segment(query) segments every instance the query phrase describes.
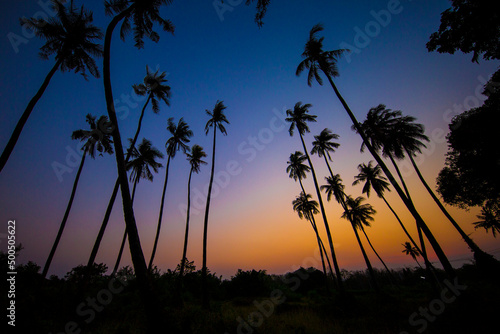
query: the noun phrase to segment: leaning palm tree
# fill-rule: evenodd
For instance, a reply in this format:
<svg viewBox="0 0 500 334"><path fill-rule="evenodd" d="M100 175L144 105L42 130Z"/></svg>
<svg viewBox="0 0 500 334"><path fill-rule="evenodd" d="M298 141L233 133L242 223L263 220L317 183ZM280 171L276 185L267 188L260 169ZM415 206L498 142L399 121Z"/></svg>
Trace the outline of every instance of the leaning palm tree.
<svg viewBox="0 0 500 334"><path fill-rule="evenodd" d="M331 141L334 139L338 139L340 135L334 134L330 129L326 128L318 135L313 137L316 139L312 142L313 146L311 152L312 155L316 154L320 157L324 157L326 164L331 175L333 176L332 170L328 161L333 161L330 155L330 151L332 154L341 144Z"/></svg>
<svg viewBox="0 0 500 334"><path fill-rule="evenodd" d="M82 7L80 11L67 10L61 1L57 0L52 2L57 13L55 17L49 19L23 18L20 21L23 26L33 31L36 36L47 41L41 48L39 54L42 59L49 59L50 55L55 55L55 64L47 75L40 88L30 101L25 109L0 157L0 172L2 171L10 156L31 113L45 91L51 79L57 70L80 72L87 79L86 68L95 77L99 77L99 71L93 58L102 56L102 47L96 41L102 39L103 34L100 29L93 25L93 14Z"/></svg>
<svg viewBox="0 0 500 334"><path fill-rule="evenodd" d="M490 202L481 209L481 214L476 216L481 220L473 223L475 229L483 228L487 233L491 229L494 238L496 238L496 233L500 233L500 216L498 208L498 204L496 204L497 208L494 208L495 204Z"/></svg>
<svg viewBox="0 0 500 334"><path fill-rule="evenodd" d="M303 193L306 193L304 187L302 183L302 179L305 179L307 174L306 173L312 169L303 162L307 160L307 158L301 151L297 151L294 153L290 154L289 161L287 161L288 167L287 165L286 171L289 175L289 177L295 181L299 181L300 186Z"/></svg>
<svg viewBox="0 0 500 334"><path fill-rule="evenodd" d="M318 202L313 200L311 195L301 192L299 196L292 202L293 210L297 212L300 219L304 218L311 223L311 225L315 233L318 244L323 270L325 277L327 277L327 273L324 256L326 256L328 263L330 267L330 271L333 275L333 273L326 250L320 237L314 217L315 214L319 213L318 206Z"/></svg>
<svg viewBox="0 0 500 334"><path fill-rule="evenodd" d="M373 221L373 216L376 212L371 205L367 204L362 204L364 198L360 196L355 199L350 196L345 196L345 210L342 215L342 218L346 219L350 222L352 226L357 240L366 264L375 290L379 291L378 285L376 281L374 272L368 257L365 251L360 238L357 230L360 229L364 231L363 225L366 226L370 226L370 221Z"/></svg>
<svg viewBox="0 0 500 334"><path fill-rule="evenodd" d="M316 34L323 30L323 25L317 24L311 30L302 55L304 59L298 66L296 72L297 76L301 74L305 69L309 69L308 76L308 85L311 86L314 79L322 86L323 81L320 75L320 71L324 73L335 93L361 137L366 146L376 161L381 167L387 177L410 212L414 217L423 230L447 273L450 277L454 275L454 270L439 244L429 229L403 191L379 155L371 145L353 113L335 85L332 78L339 76L337 64L338 58L348 50L343 49L331 51L323 51L323 44L324 37L318 38Z"/></svg>
<svg viewBox="0 0 500 334"><path fill-rule="evenodd" d="M326 230L330 247L331 257L334 264L338 286L341 293L345 293L340 270L335 253L334 246L331 234L322 199L315 171L306 147L303 136L306 132L310 132L307 122L315 122L317 116L309 114L309 108L313 105L309 104L302 104L302 102L297 102L294 107L294 109L288 109L286 112L287 116L286 121L291 123L289 130L290 136L293 136L295 128L297 129L312 174L319 202L320 209Z"/></svg>
<svg viewBox="0 0 500 334"><path fill-rule="evenodd" d="M155 160L163 158L163 154L159 150L152 146L152 142L144 138L137 148L131 145L129 151L132 160L127 165L127 170L131 170L130 179L133 183L131 202L133 204L135 196L136 187L140 180L141 179L146 179L152 182L153 180L153 174L151 168L156 174L163 165ZM127 229L125 229L117 259L112 274L115 275L119 267L128 233ZM132 145L133 140L129 140Z"/></svg>
<svg viewBox="0 0 500 334"><path fill-rule="evenodd" d="M401 251L407 255L410 255L416 262L421 269L423 269L419 262L418 263L417 257L421 255L421 253L418 248L414 247L409 243L411 242L404 242L406 243L402 244L404 247L403 251Z"/></svg>
<svg viewBox="0 0 500 334"><path fill-rule="evenodd" d="M159 74L158 70L154 73L150 71L148 66L146 66L146 75L143 80L143 83L133 85L133 89L137 95L142 96L147 95L148 97L141 110L139 119L136 131L131 143L131 146L135 146L138 137L141 129L142 123L146 108L151 100L153 112L157 114L159 111L160 102L163 101L168 106L170 106L171 89L165 78L167 74L163 72ZM94 262L111 215L118 191L120 183L118 178L117 178L102 222L87 264L87 268L91 268ZM128 163L130 156L130 150L125 159L125 163Z"/></svg>
<svg viewBox="0 0 500 334"><path fill-rule="evenodd" d="M185 236L184 240L183 253L179 273L180 278L182 279L184 272L186 264L187 256L188 238L189 234L190 209L190 199L191 179L193 172L199 173L201 165L208 163L201 159L207 156L202 147L196 144L191 148L191 153L184 152L186 155L191 167L188 180L188 197L187 201L186 222Z"/></svg>
<svg viewBox="0 0 500 334"><path fill-rule="evenodd" d="M47 274L66 224L72 205L81 173L83 168L86 156L88 155L93 159L95 159L96 151L101 155L104 153L112 154L113 150L111 145L112 141L110 137L111 128L107 116L101 116L96 123L96 118L89 113L86 117L86 122L90 125L90 130L77 130L72 133L72 139L76 140L85 141L85 143L82 148L83 153L79 168L76 175L69 201L61 223L55 240L42 272L42 276L45 278Z"/></svg>
<svg viewBox="0 0 500 334"><path fill-rule="evenodd" d="M172 117L168 119L167 129L172 135L166 142L167 159L166 172L161 201L156 234L148 269L152 271L152 267L158 243L162 221L165 197L167 187L170 159L175 157L177 151L182 150L184 154L190 150L186 143L190 142L189 138L193 136L193 132L189 128L188 124L181 118L176 126L174 123Z"/></svg>
<svg viewBox="0 0 500 334"><path fill-rule="evenodd" d="M206 135L208 135L210 128L214 128L212 160L211 173L209 184L204 221L203 244L203 253L202 276L202 303L204 308L209 308L209 303L207 285L207 252L208 222L210 205L211 193L213 183L215 163L216 141L217 128L223 135L227 135L224 123L230 124L224 114L226 107L223 102L218 100L215 105L214 109L212 111L206 110L207 115L211 118L207 122L205 128Z"/></svg>

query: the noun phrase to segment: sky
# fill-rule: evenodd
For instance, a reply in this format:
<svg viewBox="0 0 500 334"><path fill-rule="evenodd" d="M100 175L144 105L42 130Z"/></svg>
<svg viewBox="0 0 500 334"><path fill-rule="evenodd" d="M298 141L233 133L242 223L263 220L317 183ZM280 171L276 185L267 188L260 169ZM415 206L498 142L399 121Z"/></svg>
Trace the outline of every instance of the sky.
<svg viewBox="0 0 500 334"><path fill-rule="evenodd" d="M373 160L369 153L360 153L361 138L351 130L350 120L329 86L307 85L306 74L296 78L295 72L311 27L317 23L324 23L325 49L349 48L352 52L338 62L340 76L334 81L358 119L363 120L369 109L383 103L389 108L417 117L431 141L416 161L432 188L445 159L448 123L455 114L479 105L484 98L480 93L485 82L498 66L497 62L471 63L471 55L429 53L425 46L431 33L439 27L440 13L451 5L448 0L362 1L271 1L262 29L254 23L255 7L244 6L244 1L226 1L226 10L216 9L212 1L175 1L160 12L176 26L174 35L162 32L158 43L146 41L144 49L136 49L131 35L121 42L116 31L112 42L111 79L122 139L132 137L145 99L134 95L131 85L142 82L147 66L165 73L172 90L171 106L162 105L159 114L146 110L139 140L145 137L164 153L167 138L167 119L183 117L194 133L190 144L200 144L208 154L207 163L192 179L192 206L188 257L201 269L204 199L210 175L212 136L205 136L206 113L221 99L227 107L227 137L218 133L214 185L210 210L208 244L208 265L212 272L228 277L238 270L265 269L270 273L281 274L301 267L320 266L314 233L309 224L292 211L292 201L300 192L299 184L290 179L285 171L290 153L303 150L298 135L290 137L282 115L298 101L312 104L311 113L318 116L305 138L309 151L314 137L326 127L339 135L340 146L333 155L332 169L341 175L349 195L360 196L362 186L352 187L358 164ZM102 78L85 81L79 74L57 72L30 117L6 166L0 175L0 220L5 231L0 231L0 246L6 251L7 220L16 219L16 240L25 247L18 257L18 263L33 261L43 267L67 205L80 159L80 145L70 137L74 130L87 128L85 114L106 115ZM4 147L21 114L53 65L55 59L41 60L37 52L43 43L20 26L17 18L50 15L44 1L21 0L0 4L0 57L1 61L0 102L0 148ZM49 273L61 276L77 265L86 263L102 220L117 175L115 157L107 155L86 160L68 221ZM160 270L174 269L182 257L189 164L180 151L171 162L162 230L155 262ZM429 197L407 160L399 163L417 207L454 266L459 266L473 258L466 245ZM377 211L374 222L367 232L382 258L393 268L416 265L402 251L406 237L383 201L373 196L367 200ZM149 260L154 239L165 172L163 167L152 182L143 179L137 186L134 210L145 258ZM323 197L339 264L343 270L364 270L364 262L350 224L341 218L341 207ZM113 266L124 229L122 205L118 197L96 261ZM499 256L500 248L492 235L472 227L479 209L467 211L446 206L464 230L485 250ZM416 236L415 222L393 190L386 196L412 234ZM94 12L94 23L104 30L111 18L105 16L102 1L74 1ZM328 172L323 159L312 157L320 185ZM316 197L312 179L309 175L304 183L306 190ZM130 255L127 248L121 264L131 265ZM381 267L373 253L367 251L374 267ZM319 215L320 233L326 243L325 229ZM54 166L65 166L65 173L56 173Z"/></svg>

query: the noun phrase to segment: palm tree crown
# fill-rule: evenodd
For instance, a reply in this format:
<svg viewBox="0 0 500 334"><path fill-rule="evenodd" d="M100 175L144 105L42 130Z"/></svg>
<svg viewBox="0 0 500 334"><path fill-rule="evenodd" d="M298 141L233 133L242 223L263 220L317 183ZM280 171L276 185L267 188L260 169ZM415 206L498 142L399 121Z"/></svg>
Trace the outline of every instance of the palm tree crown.
<svg viewBox="0 0 500 334"><path fill-rule="evenodd" d="M319 70L323 71L327 76L334 77L340 76L339 75L337 64L338 59L342 54L349 50L343 49L328 51L323 51L323 43L324 37L319 38L315 35L324 29L321 24L317 24L310 30L309 37L301 57L305 59L297 66L296 75L299 76L305 69L309 69L308 76L308 85L311 86L314 79L321 85L324 83L319 74Z"/></svg>
<svg viewBox="0 0 500 334"><path fill-rule="evenodd" d="M307 122L316 122L317 115L309 115L309 108L313 106L310 104L303 104L300 101L295 104L294 109L288 109L286 112L287 116L286 121L291 123L289 130L290 136L293 136L296 127L300 135L304 135L306 132L310 132Z"/></svg>
<svg viewBox="0 0 500 334"><path fill-rule="evenodd" d="M289 177L295 180L295 181L305 179L306 177L306 173L311 170L309 166L304 163L308 158L300 151L296 151L295 153L290 154L289 161L286 161L288 165L285 172L289 173Z"/></svg>
<svg viewBox="0 0 500 334"><path fill-rule="evenodd" d="M194 145L193 145L191 149L191 153L185 153L189 162L191 166L192 171L196 172L194 173L199 173L201 165L203 164L207 164L208 163L204 161L201 159L207 156L202 147L196 144Z"/></svg>
<svg viewBox="0 0 500 334"><path fill-rule="evenodd" d="M168 156L174 158L177 151L181 150L185 153L189 151L189 146L185 143L189 143L190 141L189 137L193 137L193 132L189 129L189 125L181 118L176 126L173 122L173 118L172 117L168 119L167 130L173 135L166 141L166 149Z"/></svg>
<svg viewBox="0 0 500 334"><path fill-rule="evenodd" d="M148 95L151 97L153 112L158 114L159 110L159 102L164 101L167 106L170 106L171 91L171 87L167 85L167 79L165 79L167 73L163 72L159 75L159 68L156 72L152 73L146 64L146 75L143 80L143 83L139 84L134 84L133 87L135 93L140 96Z"/></svg>
<svg viewBox="0 0 500 334"><path fill-rule="evenodd" d="M358 165L359 174L355 177L355 181L353 182L353 186L365 181L363 188L362 193L366 193L369 198L371 189L374 190L378 197L382 198L385 191L389 190L390 192L389 185L386 178L382 174L382 170L379 165L372 166L373 161L370 161L367 165L364 163Z"/></svg>
<svg viewBox="0 0 500 334"><path fill-rule="evenodd" d="M415 261L419 255L420 257L420 252L417 248L412 246L410 242L409 243L408 241L403 244L404 248L402 252L406 254L406 255L410 255Z"/></svg>
<svg viewBox="0 0 500 334"><path fill-rule="evenodd" d="M330 152L334 152L341 144L331 141L334 139L338 139L340 135L334 134L330 129L326 128L318 135L313 137L316 139L313 142L313 147L310 154L318 154L319 157L327 156L328 160L332 161L330 154Z"/></svg>
<svg viewBox="0 0 500 334"><path fill-rule="evenodd" d="M90 126L90 130L86 130L80 129L73 132L71 138L77 140L86 141L82 149L94 159L97 150L102 157L102 153L112 154L113 152L111 135L112 127L106 116L100 116L100 117L96 124L96 117L89 114L86 117L86 121Z"/></svg>
<svg viewBox="0 0 500 334"><path fill-rule="evenodd" d="M481 209L481 214L476 216L481 220L473 223L475 225L475 229L484 228L487 233L490 229L494 237L496 238L496 233L500 233L500 210L498 210L498 204L489 204L491 205L486 205ZM497 208L493 207L496 206Z"/></svg>
<svg viewBox="0 0 500 334"><path fill-rule="evenodd" d="M224 111L227 107L222 103L224 102L218 100L213 110L212 111L208 110L206 110L207 115L211 117L210 118L207 122L205 127L205 131L207 135L211 127L213 127L218 128L221 132L222 134L227 135L227 133L223 123L225 123L229 124L229 122L224 114Z"/></svg>
<svg viewBox="0 0 500 334"><path fill-rule="evenodd" d="M354 227L358 228L362 228L362 226L370 226L370 222L374 220L373 216L376 212L370 204L360 204L366 199L360 196L354 199L350 196L346 196L346 211L342 214L342 218L347 219L351 222Z"/></svg>
<svg viewBox="0 0 500 334"><path fill-rule="evenodd" d="M142 177L143 178L152 181L153 179L153 175L150 169L150 167L157 173L162 164L157 162L156 159L163 158L163 154L159 150L152 146L152 142L144 138L137 148L133 147L130 148L131 152L131 161L127 165L127 170L132 170L130 176L130 180L133 180L138 183Z"/></svg>
<svg viewBox="0 0 500 334"><path fill-rule="evenodd" d="M346 196L344 192L344 185L342 184L342 180L339 174L335 174L332 178L331 176L325 178L327 182L327 184L326 185L322 185L320 188L326 192L327 196L327 200L330 201L333 194L337 202L342 204L344 201L345 196Z"/></svg>
<svg viewBox="0 0 500 334"><path fill-rule="evenodd" d="M131 29L134 31L134 36L135 46L140 49L144 47L144 37L148 37L152 42L158 42L160 37L158 33L153 30L153 23L155 22L159 24L165 32L169 32L173 34L175 28L171 21L163 19L160 15L159 8L163 5L168 5L172 3L172 0L107 0L105 2L106 14L109 15L122 13L128 9L133 11L125 17L121 26L120 35L121 39L125 41L125 37ZM132 22L135 26L132 28Z"/></svg>
<svg viewBox="0 0 500 334"><path fill-rule="evenodd" d="M99 77L99 72L95 61L91 56L101 57L103 53L102 46L94 42L102 38L103 34L100 29L93 25L93 14L81 7L80 11L75 11L66 9L60 0L55 0L53 3L54 8L57 12L57 16L48 19L26 18L21 18L20 23L33 31L37 37L44 39L47 41L41 48L39 54L42 59L48 59L50 55L55 54L56 61L60 62L60 68L63 72L72 70L76 73L80 72L87 79L86 68L95 77Z"/></svg>
<svg viewBox="0 0 500 334"><path fill-rule="evenodd" d="M300 219L304 217L309 220L311 220L313 214L319 213L318 206L318 202L312 199L312 195L301 192L299 196L292 202L293 210L297 212Z"/></svg>

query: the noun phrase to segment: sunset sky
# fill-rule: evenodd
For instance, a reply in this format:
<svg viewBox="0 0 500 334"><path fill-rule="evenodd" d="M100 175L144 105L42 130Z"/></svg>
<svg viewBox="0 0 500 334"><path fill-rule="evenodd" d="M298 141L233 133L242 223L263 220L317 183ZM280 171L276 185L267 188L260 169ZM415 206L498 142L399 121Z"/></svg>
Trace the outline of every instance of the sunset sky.
<svg viewBox="0 0 500 334"><path fill-rule="evenodd" d="M326 127L339 135L340 147L333 156L332 168L342 176L348 194L360 196L362 186L351 187L358 164L373 160L369 153L360 154L361 138L350 130L351 122L329 86L307 86L306 74L296 78L295 72L311 27L318 22L324 23L325 49L351 48L353 52L339 61L340 76L334 80L359 121L363 120L368 110L381 103L415 117L424 125L432 142L417 160L423 174L433 189L437 175L444 163L449 120L456 114L479 105L483 85L498 66L497 62L471 63L471 55L428 53L425 46L430 34L438 29L441 12L451 6L448 0L430 1L327 1L272 0L261 29L253 22L255 8L237 0L229 3L242 3L221 14L210 0L177 1L162 10L163 17L170 19L176 27L175 34L161 33L159 43L146 42L144 49L136 50L131 34L123 43L116 29L112 45L111 76L122 139L133 137L144 99L133 95L132 84L142 82L147 67L166 72L172 90L171 107L164 105L156 116L148 106L139 139L146 137L163 152L168 135L166 127L168 117L183 118L195 133L190 144L199 144L210 154L213 136L205 136L206 109L212 109L217 100L224 100L228 121L227 136L217 135L216 174L209 219L208 265L212 272L229 277L239 269L263 269L278 274L304 266L321 266L314 258L317 245L311 226L293 212L291 203L301 189L285 172L290 153L302 149L299 136L290 137L282 115L298 101L312 104L311 113L318 116L305 138L310 150L313 137ZM16 219L18 240L24 247L17 262L34 261L43 267L63 216L79 163L78 144L69 137L74 130L87 128L85 114L107 115L102 80L91 77L86 81L78 74L57 72L29 119L9 161L0 175L0 220L5 228L0 233L2 250L6 249L7 220ZM55 61L42 61L37 55L42 42L22 29L18 21L21 16L47 15L39 1L19 0L0 4L0 74L0 146L2 150L28 102L38 89ZM102 220L117 174L114 156L86 160L71 213L49 274L63 275L73 267L86 263ZM189 164L180 151L171 162L162 232L155 262L162 271L175 268L182 255ZM428 195L408 162L402 161L401 167L417 207L453 264L457 266L472 259L468 248ZM375 222L367 231L383 259L392 267L414 266L412 259L401 252L405 235L383 201L373 196L368 201L377 211ZM152 183L143 179L138 185L134 209L146 261L150 258L155 233L165 172L163 167ZM323 196L340 267L349 270L364 269L364 262L350 224L341 218L341 207ZM210 173L209 163L192 180L192 212L188 257L201 269L204 199ZM97 260L113 267L124 228L121 200L118 196ZM500 248L492 235L472 228L478 209L466 211L446 206L466 232L485 250L499 256ZM104 30L111 18L105 16L102 1L75 1L76 6L84 5L94 12L94 23ZM415 222L393 190L387 198L415 237ZM313 160L321 185L328 172L323 160L315 156ZM73 170L58 176L52 167L59 163ZM310 175L304 182L307 191L316 197L312 179ZM122 265L132 264L127 246ZM381 266L370 249L368 253L375 267ZM10 42L15 34L24 41L15 46ZM323 222L318 214L317 221L326 243Z"/></svg>

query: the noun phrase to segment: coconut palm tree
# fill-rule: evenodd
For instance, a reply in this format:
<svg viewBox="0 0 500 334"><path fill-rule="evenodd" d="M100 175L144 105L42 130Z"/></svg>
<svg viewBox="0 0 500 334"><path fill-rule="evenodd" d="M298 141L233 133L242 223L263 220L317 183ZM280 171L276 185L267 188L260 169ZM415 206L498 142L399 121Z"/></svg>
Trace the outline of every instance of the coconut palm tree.
<svg viewBox="0 0 500 334"><path fill-rule="evenodd" d="M411 242L404 242L406 243L402 244L404 247L403 251L401 251L407 255L410 255L416 262L421 269L423 269L419 262L418 263L417 257L421 255L421 253L418 248L414 247L409 243Z"/></svg>
<svg viewBox="0 0 500 334"><path fill-rule="evenodd" d="M208 163L203 160L207 155L201 146L195 144L191 149L191 153L184 152L186 155L191 167L188 180L188 197L187 201L186 222L185 236L184 240L183 253L179 273L181 280L184 273L187 257L187 251L189 230L190 210L190 200L191 178L193 173L199 173L201 165L205 165Z"/></svg>
<svg viewBox="0 0 500 334"><path fill-rule="evenodd" d="M444 268L449 276L454 276L454 270L439 244L429 229L403 191L379 155L371 145L353 113L335 85L332 78L339 76L337 64L337 60L344 52L349 51L344 49L329 51L323 51L323 43L324 37L318 38L316 34L323 30L323 25L317 24L311 30L302 55L304 59L297 67L296 74L298 76L306 69L308 69L308 84L310 87L315 79L321 86L323 81L320 75L320 71L324 73L328 80L337 97L341 103L366 146L387 177L410 212L414 217L425 233Z"/></svg>
<svg viewBox="0 0 500 334"><path fill-rule="evenodd" d="M376 212L371 205L367 204L361 204L365 199L360 196L355 199L350 196L345 196L345 210L341 217L350 221L363 256L366 264L375 290L380 290L376 281L374 272L368 257L365 251L358 233L358 229L364 230L363 226L370 226L370 221L374 221L373 216Z"/></svg>
<svg viewBox="0 0 500 334"><path fill-rule="evenodd" d="M317 154L320 158L323 157L330 173L333 177L333 173L330 166L328 161L332 161L330 154L330 152L334 152L341 144L331 141L334 139L338 139L340 135L334 134L330 129L326 128L321 131L320 135L314 136L315 140L313 143L313 147L311 151L311 155Z"/></svg>
<svg viewBox="0 0 500 334"><path fill-rule="evenodd" d="M158 70L154 73L150 71L148 66L146 66L146 75L143 80L143 83L133 85L133 89L137 95L142 96L147 95L148 97L141 110L140 116L135 134L132 140L131 146L135 146L138 137L141 129L142 123L146 108L151 100L153 113L158 113L160 102L163 101L168 106L170 106L171 88L168 86L165 71L159 74ZM87 264L87 268L91 268L95 260L114 205L120 184L119 178L116 179L112 194L110 199L97 237ZM125 163L128 163L130 156L130 150L125 159Z"/></svg>
<svg viewBox="0 0 500 334"><path fill-rule="evenodd" d="M133 204L137 184L139 183L140 179L146 179L152 182L153 180L153 174L151 168L156 174L163 165L155 160L163 158L163 154L159 150L152 146L152 142L144 138L138 146L137 148L131 145L129 149L128 151L130 154L132 160L127 165L127 170L131 170L130 179L133 183L133 186L131 202ZM128 233L127 229L125 229L117 259L113 270L112 275L115 275L119 267ZM132 140L130 140L130 144L132 144Z"/></svg>
<svg viewBox="0 0 500 334"><path fill-rule="evenodd" d="M299 196L292 202L293 210L297 212L300 219L304 218L310 222L313 229L314 230L320 251L321 260L324 273L327 278L327 274L326 267L324 258L326 255L328 263L330 267L330 271L333 275L333 273L326 250L320 237L314 217L315 214L319 213L318 206L318 202L313 200L311 195L301 192Z"/></svg>
<svg viewBox="0 0 500 334"><path fill-rule="evenodd" d="M345 293L340 270L335 253L334 246L329 226L324 207L314 168L306 147L303 136L306 132L310 132L307 122L315 122L317 116L309 114L309 108L313 105L309 104L302 104L302 102L297 102L294 107L294 109L288 109L286 112L287 116L286 121L291 123L289 130L290 136L293 136L295 128L296 128L299 134L305 154L309 164L315 186L323 219L330 247L331 257L334 264L338 286L341 293Z"/></svg>
<svg viewBox="0 0 500 334"><path fill-rule="evenodd" d="M490 202L481 209L481 214L476 216L481 220L473 223L475 229L482 228L488 233L489 230L491 230L494 238L496 238L496 233L500 233L500 216L498 208L498 204L494 204L493 202ZM497 208L494 207L497 206Z"/></svg>
<svg viewBox="0 0 500 334"><path fill-rule="evenodd" d="M287 161L288 167L287 165L286 171L289 175L289 177L295 181L298 180L301 187L302 193L306 193L301 180L306 178L307 172L310 172L311 168L303 163L308 159L303 153L299 151L295 151L295 153L290 154L289 161Z"/></svg>
<svg viewBox="0 0 500 334"><path fill-rule="evenodd" d="M52 2L57 13L55 17L49 19L25 18L20 20L23 26L33 31L36 36L47 41L41 48L39 54L41 58L47 60L51 55L55 55L55 63L45 78L40 88L30 101L20 118L9 140L0 157L0 172L2 171L10 156L31 113L45 91L53 76L57 70L79 72L87 79L86 70L95 77L99 77L99 72L96 63L93 58L102 56L102 47L96 43L103 35L100 29L93 25L93 14L82 7L80 11L67 10L61 2L57 0Z"/></svg>
<svg viewBox="0 0 500 334"><path fill-rule="evenodd" d="M160 207L159 215L156 234L148 269L151 271L157 247L159 238L163 213L167 185L170 160L174 158L177 151L182 150L184 154L190 150L186 143L190 142L189 138L193 136L193 132L189 128L188 124L181 118L176 126L173 121L172 117L168 119L167 129L172 135L165 144L168 158L167 159L166 172Z"/></svg>
<svg viewBox="0 0 500 334"><path fill-rule="evenodd" d="M215 162L216 142L216 138L217 128L223 135L227 135L224 123L230 124L224 114L226 107L223 102L218 100L215 105L214 109L212 111L206 110L207 115L211 118L207 122L205 128L206 135L208 135L210 128L214 128L212 160L211 173L209 184L204 221L203 244L203 253L202 276L202 303L204 308L209 308L209 303L207 285L207 241L209 210L210 206L211 192L213 183Z"/></svg>
<svg viewBox="0 0 500 334"><path fill-rule="evenodd" d="M71 137L75 140L86 141L82 148L83 152L81 160L75 179L69 201L53 245L45 264L41 275L45 278L47 274L60 240L66 224L72 205L81 173L83 168L86 156L88 155L94 160L97 151L101 155L104 153L112 154L113 150L111 145L112 141L110 137L111 128L107 116L101 116L96 123L96 118L89 113L86 117L86 122L90 125L90 130L85 130L81 129L73 132Z"/></svg>

